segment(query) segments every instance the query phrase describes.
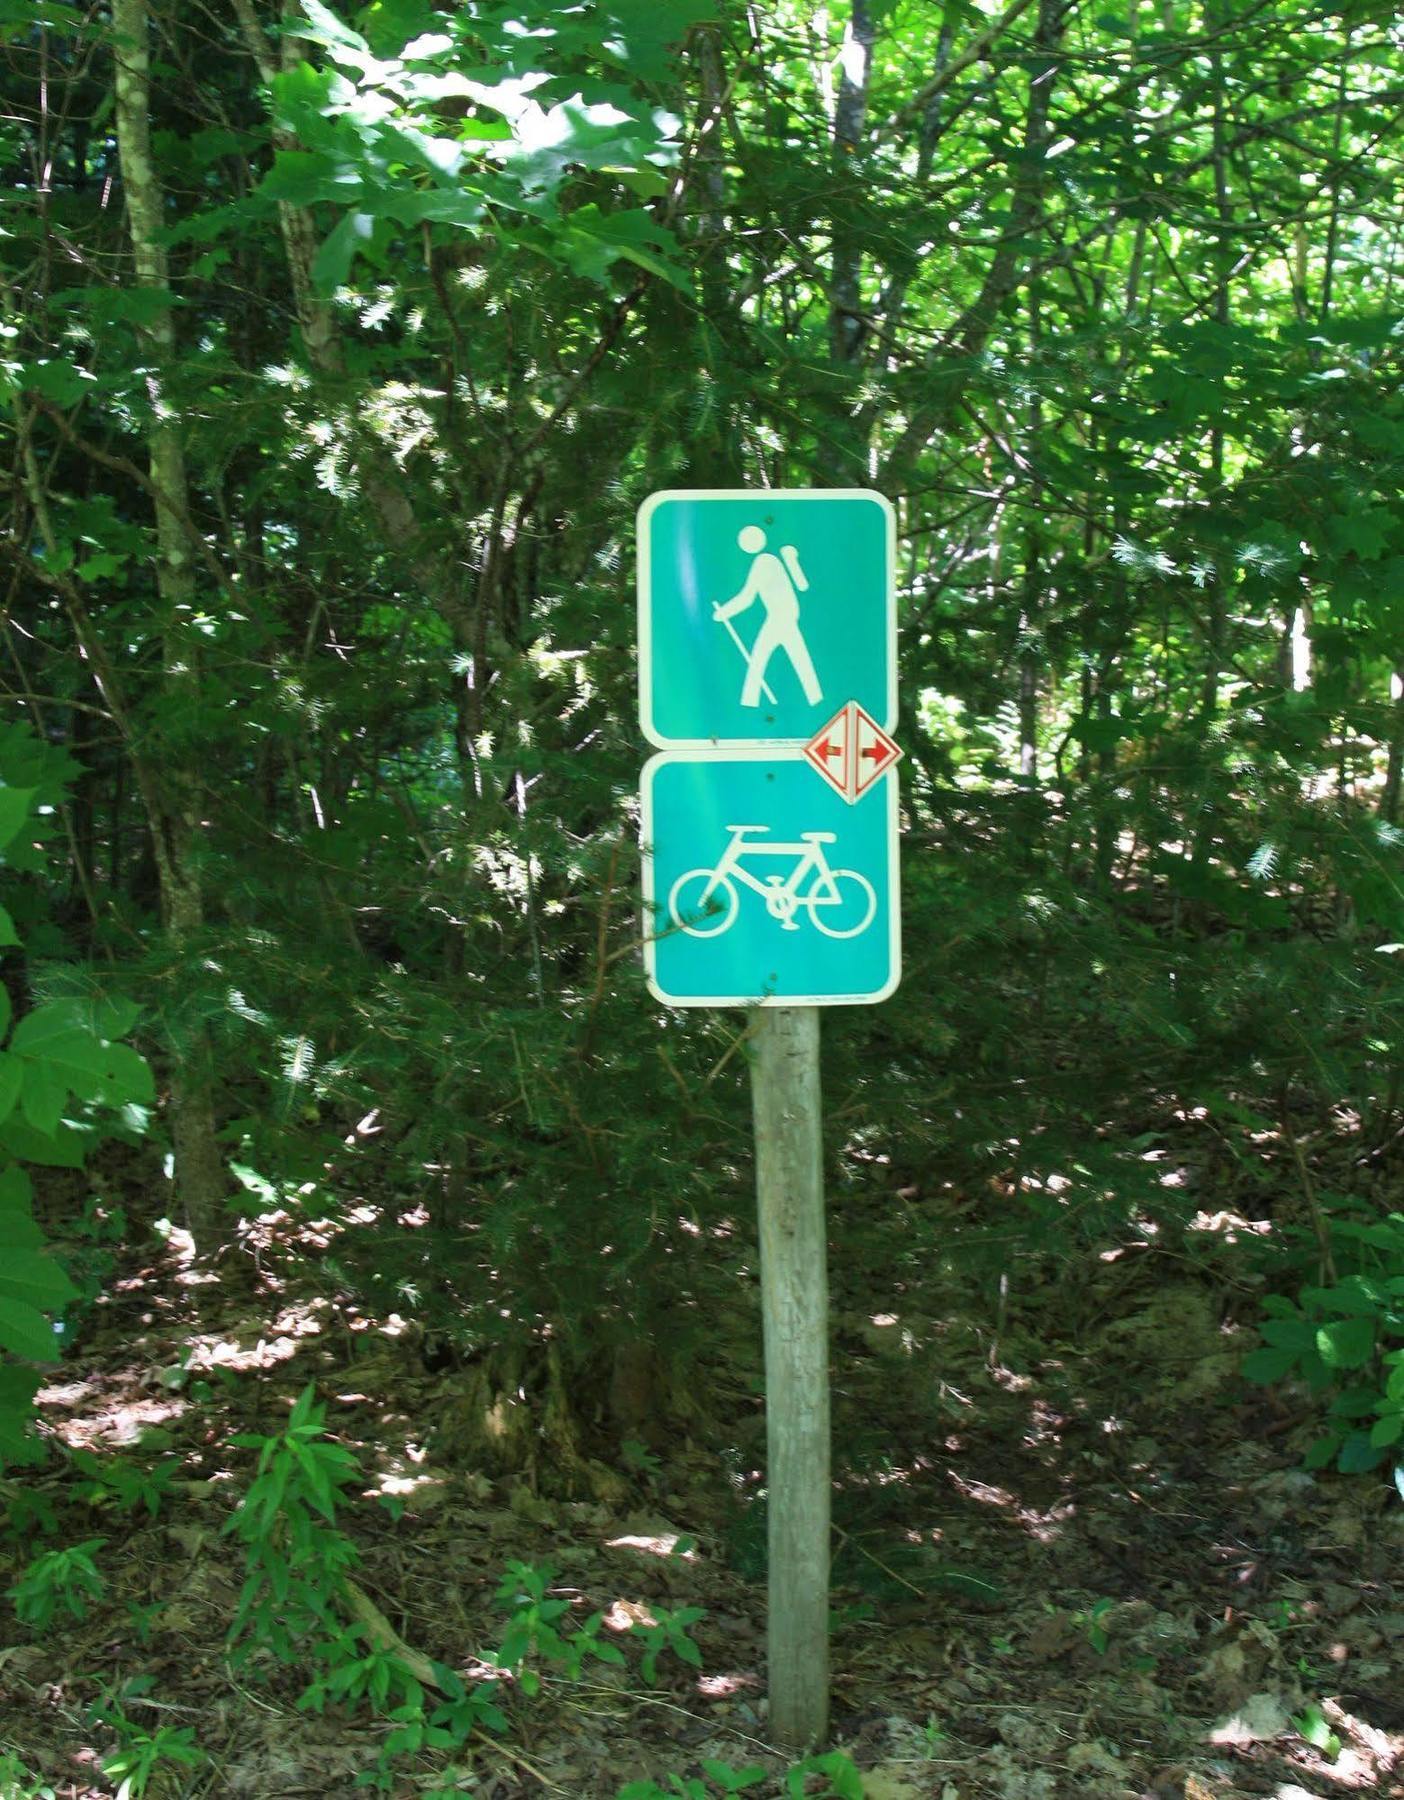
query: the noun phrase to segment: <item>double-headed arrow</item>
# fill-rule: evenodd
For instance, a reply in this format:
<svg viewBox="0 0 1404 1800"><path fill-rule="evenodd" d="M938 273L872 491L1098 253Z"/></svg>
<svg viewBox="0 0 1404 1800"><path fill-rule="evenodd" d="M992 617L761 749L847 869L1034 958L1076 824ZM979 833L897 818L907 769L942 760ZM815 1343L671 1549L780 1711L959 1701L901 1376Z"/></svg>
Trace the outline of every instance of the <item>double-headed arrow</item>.
<svg viewBox="0 0 1404 1800"><path fill-rule="evenodd" d="M856 701L848 701L805 747L804 756L822 777L852 805L903 755L897 744Z"/></svg>

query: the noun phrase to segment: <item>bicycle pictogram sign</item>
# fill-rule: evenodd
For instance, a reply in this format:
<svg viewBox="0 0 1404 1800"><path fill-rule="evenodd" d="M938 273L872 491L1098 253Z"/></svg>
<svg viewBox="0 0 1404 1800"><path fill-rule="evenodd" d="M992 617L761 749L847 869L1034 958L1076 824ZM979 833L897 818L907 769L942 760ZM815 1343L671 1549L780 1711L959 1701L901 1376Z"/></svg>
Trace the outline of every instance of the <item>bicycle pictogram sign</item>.
<svg viewBox="0 0 1404 1800"><path fill-rule="evenodd" d="M668 750L651 759L643 775L641 812L646 968L654 995L670 1005L851 1004L884 998L896 986L900 968L896 786L890 774L857 806L820 779L795 747L740 746L723 751Z"/></svg>
<svg viewBox="0 0 1404 1800"><path fill-rule="evenodd" d="M761 897L767 913L786 931L800 930L796 915L807 912L810 923L825 936L837 939L857 937L871 925L878 905L873 883L856 869L830 866L825 846L836 842L836 832L800 831L798 841L759 842L772 828L764 824L727 825L731 838L719 861L711 868L698 867L681 874L671 886L668 903L671 919L690 936L704 938L719 936L731 929L739 915L741 887L749 889ZM773 872L761 877L745 864L769 858L792 858L790 873Z"/></svg>

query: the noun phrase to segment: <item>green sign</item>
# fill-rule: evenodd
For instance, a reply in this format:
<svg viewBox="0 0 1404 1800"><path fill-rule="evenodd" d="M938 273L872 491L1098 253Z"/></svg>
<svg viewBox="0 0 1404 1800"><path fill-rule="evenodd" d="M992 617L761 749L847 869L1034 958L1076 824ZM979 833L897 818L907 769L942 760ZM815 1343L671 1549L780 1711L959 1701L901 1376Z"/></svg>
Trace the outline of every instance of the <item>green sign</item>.
<svg viewBox="0 0 1404 1800"><path fill-rule="evenodd" d="M864 490L698 490L655 493L640 508L638 524L640 715L644 736L659 748L806 741L846 702L855 702L886 732L896 727L895 531L892 508L884 496Z"/></svg>
<svg viewBox="0 0 1404 1800"><path fill-rule="evenodd" d="M642 791L646 970L653 995L671 1005L724 1006L772 1001L798 1005L879 1002L895 989L900 973L896 777L885 773L856 805L825 782L795 749L753 746L710 752L665 752L646 764Z"/></svg>

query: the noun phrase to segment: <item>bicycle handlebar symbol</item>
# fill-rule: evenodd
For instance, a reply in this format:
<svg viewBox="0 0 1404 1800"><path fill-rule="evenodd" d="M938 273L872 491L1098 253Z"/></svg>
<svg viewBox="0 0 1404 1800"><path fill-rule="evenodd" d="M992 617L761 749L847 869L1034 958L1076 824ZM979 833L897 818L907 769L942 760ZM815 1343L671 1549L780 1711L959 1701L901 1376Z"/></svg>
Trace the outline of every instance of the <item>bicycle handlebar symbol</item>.
<svg viewBox="0 0 1404 1800"><path fill-rule="evenodd" d="M767 825L727 825L732 838L715 867L690 869L673 883L668 902L670 915L685 934L702 939L722 935L733 925L739 913L739 883L763 898L767 912L785 930L799 930L795 914L806 908L813 927L831 939L858 937L872 922L877 906L874 886L856 869L830 867L824 848L836 840L835 832L800 832L800 842L756 843L746 839L771 831ZM773 873L762 880L741 864L743 858L792 856L797 859L788 876ZM799 891L808 878L807 890Z"/></svg>

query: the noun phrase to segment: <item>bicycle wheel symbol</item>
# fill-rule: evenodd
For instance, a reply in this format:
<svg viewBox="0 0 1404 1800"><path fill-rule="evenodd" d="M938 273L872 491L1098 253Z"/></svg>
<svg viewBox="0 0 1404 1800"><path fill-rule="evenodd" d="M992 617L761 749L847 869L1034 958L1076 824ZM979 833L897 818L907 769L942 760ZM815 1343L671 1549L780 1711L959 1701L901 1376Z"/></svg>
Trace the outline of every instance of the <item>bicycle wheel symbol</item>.
<svg viewBox="0 0 1404 1800"><path fill-rule="evenodd" d="M699 938L707 938L719 935L729 929L735 919L739 903L737 891L733 883L725 877L718 878L713 868L696 868L677 878L669 894L669 914L686 935Z"/></svg>
<svg viewBox="0 0 1404 1800"><path fill-rule="evenodd" d="M816 885L799 903L808 906L812 923L823 934L836 940L856 937L868 928L876 910L877 900L873 885L860 872L847 868L831 870L833 894L827 897Z"/></svg>

